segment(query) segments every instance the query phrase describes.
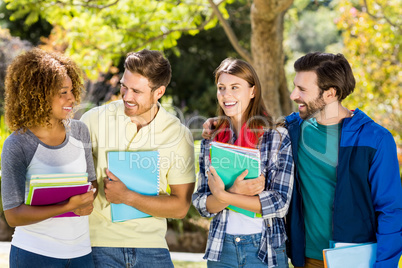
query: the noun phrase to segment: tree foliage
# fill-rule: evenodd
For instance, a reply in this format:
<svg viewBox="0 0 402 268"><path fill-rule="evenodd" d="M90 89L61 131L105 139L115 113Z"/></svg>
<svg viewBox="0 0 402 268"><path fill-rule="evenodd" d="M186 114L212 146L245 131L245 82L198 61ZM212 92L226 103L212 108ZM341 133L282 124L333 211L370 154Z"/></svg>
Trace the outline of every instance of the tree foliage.
<svg viewBox="0 0 402 268"><path fill-rule="evenodd" d="M40 38L45 36L46 38L50 33L53 26L44 19L39 18L35 23L28 25L25 22L28 16L28 15L24 16L20 19L15 19L12 15L13 11L7 9L5 3L1 0L0 1L0 26L4 29L8 29L12 36L18 36L20 39L28 41L37 46L40 42ZM12 17L12 21L10 20Z"/></svg>
<svg viewBox="0 0 402 268"><path fill-rule="evenodd" d="M269 108L277 116L288 114L291 110L288 90L284 72L283 41L283 17L293 0L244 0L240 1L248 8L251 24L248 34L251 41L245 45L243 38L239 38L227 22L229 17L225 5L234 2L233 0L168 0L164 1L150 0L46 0L39 1L33 0L4 0L8 3L7 8L14 10L13 17L18 18L26 16L26 24L34 23L39 17L46 18L52 25L60 27L66 33L63 39L68 43L67 52L71 57L83 67L90 78L94 79L99 70L106 71L110 64L117 64L120 58L130 51L134 51L145 47L153 49L162 50L175 47L178 39L183 32L197 34L200 30L214 27L218 19L235 51L243 58L253 64L260 77L263 90L262 95Z"/></svg>
<svg viewBox="0 0 402 268"><path fill-rule="evenodd" d="M343 52L352 64L358 83L355 92L345 102L349 107L360 107L376 120L391 130L401 144L401 108L400 90L401 82L401 20L400 16L401 0L350 0L346 1L334 0L296 0L287 17L296 23L290 27L286 25L289 37L285 42L286 59L283 56L281 35L274 35L283 31L283 16L292 1L248 0L236 1L188 0L184 1L170 0L163 1L149 0L40 0L6 0L8 8L14 10L12 18L25 18L27 23L33 23L40 17L45 18L54 26L53 33L45 43L65 49L79 64L85 68L90 78L96 78L98 71L107 71L111 64L118 65L119 60L128 52L146 47L165 51L180 71L172 81L186 79L186 86L176 87L173 83L170 90L177 104L188 100L183 106L198 106L203 110L201 102L207 102L212 91L211 84L202 81L218 61L213 50L222 51L226 49L228 53L217 52L222 58L228 55L239 55L252 62L264 84L263 89L269 93L265 99L270 108L273 99L289 100L287 94L275 95L275 91L284 92L282 65L288 58L291 66L295 58L309 51L322 50L335 53L341 50L338 33L342 32L344 47ZM200 46L192 46L187 49L179 46L177 42L184 32L194 36L202 29L212 29L219 19L222 29L211 30L200 36ZM243 6L243 12L230 13L227 3L237 2ZM236 31L237 21L241 19L245 20L247 31ZM233 48L226 48L220 45L226 37L230 41ZM175 59L181 54L188 58L188 62ZM191 77L199 85L191 89ZM333 17L333 6L338 11L337 16ZM212 115L212 109L208 109L207 115ZM186 43L187 34L182 40ZM197 54L200 63L197 67ZM277 41L268 45L273 39ZM257 32L257 28L265 31ZM255 25L262 22L267 24Z"/></svg>
<svg viewBox="0 0 402 268"><path fill-rule="evenodd" d="M7 68L8 66L17 55L32 48L32 45L28 41L22 40L18 37L12 37L8 29L2 29L0 26L0 113L3 114L4 91L4 87Z"/></svg>
<svg viewBox="0 0 402 268"><path fill-rule="evenodd" d="M398 0L354 0L352 1L338 1L337 6L338 16L337 25L342 31L344 46L344 53L351 63L357 82L355 92L345 100L345 104L351 107L358 107L362 109L376 121L390 130L396 138L398 144L402 146L402 113L401 109L402 105L401 91L402 85L402 53L401 49L402 39L402 19L401 15L402 1Z"/></svg>
<svg viewBox="0 0 402 268"><path fill-rule="evenodd" d="M343 47L341 36L341 32L337 27L334 21L337 15L333 8L333 0L318 0L314 1L308 0L295 0L294 3L287 13L285 19L285 38L284 43L286 62L286 74L289 88L293 88L293 82L295 74L293 63L300 57L309 52L322 51L333 53L337 53L341 51Z"/></svg>
<svg viewBox="0 0 402 268"><path fill-rule="evenodd" d="M240 55L234 50L227 37L223 28L219 26L201 32L196 35L183 34L177 43L177 46L173 49L166 50L165 53L172 65L172 79L167 92L171 96L173 96L173 104L184 112L188 116L195 117L200 116L199 121L202 121L209 117L215 116L217 107L216 98L216 87L213 72L226 57L231 57L240 58ZM242 36L239 40L240 45L249 50L250 48L250 24L249 11L250 7L242 1L237 1L231 4L225 6L229 15L227 22L237 36ZM179 50L179 55L174 52Z"/></svg>
<svg viewBox="0 0 402 268"><path fill-rule="evenodd" d="M111 64L117 64L121 57L130 51L146 48L161 50L175 47L182 32L188 32L195 35L201 29L207 29L214 26L217 21L209 7L207 1L186 1L168 0L164 1L150 0L47 0L5 0L8 9L15 11L11 17L15 19L25 17L28 25L36 22L40 17L44 18L53 25L58 26L65 32L65 37L59 42L67 42L68 46L66 52L85 69L89 77L95 78L98 71L106 71Z"/></svg>
<svg viewBox="0 0 402 268"><path fill-rule="evenodd" d="M290 10L290 16L293 16L293 22L290 26L287 42L290 50L300 52L304 54L313 51L326 51L328 45L336 43L340 41L340 36L339 31L334 23L335 13L328 7L321 4L317 6L308 6L301 9L297 7Z"/></svg>

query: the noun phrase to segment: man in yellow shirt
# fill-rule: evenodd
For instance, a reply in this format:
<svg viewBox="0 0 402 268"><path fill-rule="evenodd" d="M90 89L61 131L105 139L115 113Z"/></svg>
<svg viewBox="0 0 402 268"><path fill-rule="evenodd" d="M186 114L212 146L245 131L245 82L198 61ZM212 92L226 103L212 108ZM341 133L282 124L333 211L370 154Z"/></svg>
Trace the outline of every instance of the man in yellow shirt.
<svg viewBox="0 0 402 268"><path fill-rule="evenodd" d="M180 123L179 119L169 113L157 101L163 96L171 78L171 68L169 63L160 52L145 49L135 53L129 53L125 61L125 72L120 82L122 99L99 107L94 108L84 114L81 119L88 126L91 136L93 154L98 182L99 193L94 203L94 210L90 217L90 233L95 267L173 267L165 238L167 226L166 218L184 218L190 206L195 181L193 140L190 131ZM107 170L107 151L145 151L158 149L160 158L160 187L158 196L146 196L130 190L115 176ZM153 217L128 220L123 222L112 222L110 203L118 204L123 203L148 214Z"/></svg>

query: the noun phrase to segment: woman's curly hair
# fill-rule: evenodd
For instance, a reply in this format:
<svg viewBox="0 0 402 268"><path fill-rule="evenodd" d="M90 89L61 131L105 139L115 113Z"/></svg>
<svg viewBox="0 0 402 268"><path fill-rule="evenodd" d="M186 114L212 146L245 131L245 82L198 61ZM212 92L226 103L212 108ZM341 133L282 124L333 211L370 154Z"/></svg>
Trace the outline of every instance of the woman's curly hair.
<svg viewBox="0 0 402 268"><path fill-rule="evenodd" d="M51 126L50 119L52 111L52 101L62 87L64 80L68 75L71 78L74 96L76 101L74 105L80 104L81 96L84 90L82 72L72 60L60 53L46 52L38 48L35 48L16 57L8 68L5 83L5 119L8 126L12 131L26 131L28 128L36 126Z"/></svg>

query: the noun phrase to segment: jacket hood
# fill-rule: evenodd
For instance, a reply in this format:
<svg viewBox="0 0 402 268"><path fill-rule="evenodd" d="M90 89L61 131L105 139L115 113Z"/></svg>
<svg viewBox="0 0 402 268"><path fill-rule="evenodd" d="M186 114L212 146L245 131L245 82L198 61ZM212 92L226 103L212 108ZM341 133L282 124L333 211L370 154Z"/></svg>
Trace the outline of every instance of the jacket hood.
<svg viewBox="0 0 402 268"><path fill-rule="evenodd" d="M341 127L348 130L346 131L350 131L352 132L356 131L364 125L368 123L375 122L363 112L357 108L353 111L353 116L349 118L345 118L343 121L343 126Z"/></svg>

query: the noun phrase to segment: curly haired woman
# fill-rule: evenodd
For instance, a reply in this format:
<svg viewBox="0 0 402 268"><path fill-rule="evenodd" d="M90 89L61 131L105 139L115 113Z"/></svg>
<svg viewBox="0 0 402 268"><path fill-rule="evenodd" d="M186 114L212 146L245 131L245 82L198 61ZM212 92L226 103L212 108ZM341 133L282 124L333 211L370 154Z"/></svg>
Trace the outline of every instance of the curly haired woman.
<svg viewBox="0 0 402 268"><path fill-rule="evenodd" d="M88 181L96 182L94 167L91 153L89 133L85 125L79 121L71 119L73 107L79 103L83 88L81 72L75 63L61 54L45 52L37 48L16 57L8 68L5 84L5 116L7 125L13 132L5 141L2 153L2 169L1 192L5 216L9 225L16 227L11 243L10 260L10 267L94 267L90 247L88 216L93 208L94 190L80 195L73 196L66 203L43 206L33 206L25 205L26 189L32 174L42 174L88 172ZM71 211L82 217L54 217Z"/></svg>

